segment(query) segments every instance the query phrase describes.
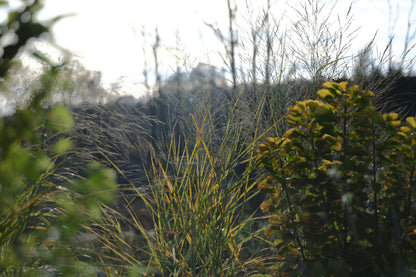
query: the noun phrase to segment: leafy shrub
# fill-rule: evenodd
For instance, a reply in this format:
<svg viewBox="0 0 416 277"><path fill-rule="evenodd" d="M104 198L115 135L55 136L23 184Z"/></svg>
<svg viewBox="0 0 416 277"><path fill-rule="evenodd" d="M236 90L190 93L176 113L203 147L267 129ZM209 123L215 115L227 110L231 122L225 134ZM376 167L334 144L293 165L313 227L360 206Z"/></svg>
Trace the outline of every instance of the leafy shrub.
<svg viewBox="0 0 416 277"><path fill-rule="evenodd" d="M88 171L88 178L80 180L65 180L65 186L56 185L53 181L64 176L58 176L56 171L65 155L72 145L71 141L64 136L70 131L73 125L73 118L66 107L58 105L47 109L42 106L56 82L60 66L54 66L43 57L43 61L48 63L40 80L40 85L32 91L26 105L8 117L0 118L0 276L39 276L52 275L73 276L77 274L96 276L96 265L88 259L89 249L85 247L74 247L74 242L83 226L100 217L103 203L109 203L113 200L114 176L112 170L105 170L96 165L91 165ZM19 52L31 38L35 38L48 31L48 27L32 21L36 12L42 7L38 0L23 3L23 8L18 11L10 11L8 21L0 26L0 37L13 33L17 36L16 42L3 48L0 64L0 83L7 82L7 76ZM7 1L1 1L0 6L7 6ZM35 54L41 59L41 53Z"/></svg>
<svg viewBox="0 0 416 277"><path fill-rule="evenodd" d="M268 175L258 186L260 190L271 196L260 205L263 211L272 213L266 235L273 236L279 260L272 269L274 274L310 276L409 276L416 264L416 246L415 193L416 118L410 117L402 122L396 113L382 114L376 111L370 100L374 93L362 90L357 86L348 86L347 82L326 82L317 93L318 99L299 102L289 108L287 119L292 128L285 132L282 137L268 138L267 142L259 146L257 159Z"/></svg>
<svg viewBox="0 0 416 277"><path fill-rule="evenodd" d="M113 201L115 175L111 170L103 170L97 165L91 165L88 170L88 177L83 180L64 180L62 187L53 181L64 177L57 174L57 170L66 153L72 146L71 141L61 134L69 133L73 125L73 120L68 109L60 105L44 110L38 101L33 100L25 109L19 110L11 116L0 120L0 131L3 135L0 140L0 272L8 276L18 275L30 276L43 275L47 272L58 272L67 276L90 270L92 274L95 272L90 265L78 259L88 251L74 247L74 242L83 226L100 217L100 204ZM52 82L55 69L45 73L43 91L48 89L48 80ZM37 91L32 98L36 99Z"/></svg>

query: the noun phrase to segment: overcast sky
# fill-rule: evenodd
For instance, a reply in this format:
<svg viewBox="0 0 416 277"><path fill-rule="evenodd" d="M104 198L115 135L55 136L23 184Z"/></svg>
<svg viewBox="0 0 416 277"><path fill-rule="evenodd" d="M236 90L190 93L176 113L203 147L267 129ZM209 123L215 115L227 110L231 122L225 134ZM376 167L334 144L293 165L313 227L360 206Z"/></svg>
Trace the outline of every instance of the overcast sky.
<svg viewBox="0 0 416 277"><path fill-rule="evenodd" d="M142 49L145 44L141 32L144 28L149 34L146 44L150 45L154 39L153 34L156 27L158 28L163 46L167 48L176 46L175 32L179 29L181 41L181 58L188 60L189 65L196 65L200 62L211 63L217 65L221 65L221 59L217 52L222 49L212 32L203 22L215 23L227 30L227 0L221 0L106 0L45 0L45 7L40 16L41 20L62 14L75 14L57 23L53 30L56 41L59 45L69 50L90 70L98 70L103 72L103 79L106 84L122 79L126 85L140 85L143 81L142 73L144 62ZM354 47L358 50L378 31L378 41L381 48L385 47L388 39L389 27L397 38L397 52L401 51L399 42L403 40L406 31L408 14L413 0L353 0L354 25L361 27ZM277 14L287 9L286 16L290 17L291 9L287 6L287 2L296 7L297 0L285 0L273 1L273 11ZM164 61L164 69L166 73L173 72L168 66L175 67L173 55L167 55L160 58ZM351 1L345 0L340 0L337 7L340 11L347 9ZM237 0L239 8L239 14L246 15L245 0ZM267 1L251 0L260 7ZM334 1L327 0L330 4Z"/></svg>

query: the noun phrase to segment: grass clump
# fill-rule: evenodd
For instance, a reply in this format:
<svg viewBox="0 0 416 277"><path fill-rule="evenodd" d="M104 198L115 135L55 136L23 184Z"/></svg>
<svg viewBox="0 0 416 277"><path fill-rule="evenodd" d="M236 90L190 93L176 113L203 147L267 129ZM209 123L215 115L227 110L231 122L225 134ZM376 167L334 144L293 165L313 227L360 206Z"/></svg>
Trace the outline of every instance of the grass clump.
<svg viewBox="0 0 416 277"><path fill-rule="evenodd" d="M196 132L195 141L190 144L187 140L178 142L173 134L163 157L153 157L146 171L149 187L145 190L132 186L130 191L135 197L127 205L132 204L128 215L124 218L135 232L135 236L142 239L145 245L135 245L136 249L122 252L113 243L111 248L116 252L121 253L120 257L129 263L142 265L142 274L156 273L164 276L227 276L246 275L253 270L261 247L252 248L248 245L252 239L259 235L260 231L247 232L255 221L253 217L255 212L246 210L247 201L254 196L255 184L251 183L254 166L253 159L255 143L251 143L244 149L238 149L227 141L228 136L233 137L241 132L240 126L229 124L224 133L229 134L222 140L214 140L215 131L209 115L205 115L200 125L192 116ZM145 209L146 216L134 209L133 201L140 201ZM244 165L244 169L236 173L236 164L240 160ZM126 240L120 237L121 248L126 249ZM109 233L117 233L116 229L108 228L108 233L104 237L109 237ZM112 218L109 212L108 219Z"/></svg>

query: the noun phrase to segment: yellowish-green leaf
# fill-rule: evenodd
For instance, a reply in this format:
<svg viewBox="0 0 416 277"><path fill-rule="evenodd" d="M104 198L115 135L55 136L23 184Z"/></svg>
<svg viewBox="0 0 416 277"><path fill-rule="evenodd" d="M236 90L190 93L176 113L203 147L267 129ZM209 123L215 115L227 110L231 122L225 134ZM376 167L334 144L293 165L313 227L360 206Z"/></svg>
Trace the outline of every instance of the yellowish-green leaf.
<svg viewBox="0 0 416 277"><path fill-rule="evenodd" d="M265 144L260 144L258 147L257 152L260 154L265 154L268 150L269 152L269 147Z"/></svg>
<svg viewBox="0 0 416 277"><path fill-rule="evenodd" d="M385 121L392 121L397 120L399 116L398 115L397 113L391 112L393 113L384 114L383 117Z"/></svg>
<svg viewBox="0 0 416 277"><path fill-rule="evenodd" d="M299 116L289 115L287 116L288 120L293 121L293 122L296 126L297 122L299 122L301 121L301 118Z"/></svg>
<svg viewBox="0 0 416 277"><path fill-rule="evenodd" d="M392 126L396 127L400 126L401 122L400 120L394 120L390 122Z"/></svg>
<svg viewBox="0 0 416 277"><path fill-rule="evenodd" d="M337 141L335 144L330 147L331 150L336 151L341 151L342 146L340 141Z"/></svg>
<svg viewBox="0 0 416 277"><path fill-rule="evenodd" d="M324 83L323 86L323 87L328 88L333 88L337 86L338 84L338 83L330 81L328 81Z"/></svg>
<svg viewBox="0 0 416 277"><path fill-rule="evenodd" d="M332 94L328 89L322 89L317 92L319 98L324 99L329 96L329 97L334 98L333 92Z"/></svg>
<svg viewBox="0 0 416 277"><path fill-rule="evenodd" d="M298 101L297 103L296 101L296 106L300 108L299 109L303 110L301 111L305 110L306 106L304 101Z"/></svg>
<svg viewBox="0 0 416 277"><path fill-rule="evenodd" d="M267 145L272 147L274 148L279 147L277 146L281 143L282 139L277 137L276 138L270 137L266 138L267 142L268 141Z"/></svg>
<svg viewBox="0 0 416 277"><path fill-rule="evenodd" d="M344 81L346 82L342 82L338 85L341 87L341 90L346 91L347 91L348 82Z"/></svg>
<svg viewBox="0 0 416 277"><path fill-rule="evenodd" d="M273 201L270 199L268 200L263 202L260 206L260 207L263 213L264 212L270 211L269 210L272 205L273 205Z"/></svg>
<svg viewBox="0 0 416 277"><path fill-rule="evenodd" d="M365 94L365 96L370 97L372 97L376 95L371 91L366 91Z"/></svg>
<svg viewBox="0 0 416 277"><path fill-rule="evenodd" d="M408 134L412 131L411 130L410 128L406 126L402 126L401 128L400 126L400 131L404 133ZM416 120L415 123L416 125ZM409 122L408 124L410 125ZM407 122L407 119L406 120Z"/></svg>
<svg viewBox="0 0 416 277"><path fill-rule="evenodd" d="M298 114L296 113L301 113L302 110L300 106L298 105L294 106L289 107L289 111L292 113Z"/></svg>
<svg viewBox="0 0 416 277"><path fill-rule="evenodd" d="M400 132L396 133L401 136L405 139L409 138L408 137L408 135L406 133L402 132Z"/></svg>
<svg viewBox="0 0 416 277"><path fill-rule="evenodd" d="M276 189L274 193L271 194L271 199L273 199L275 201L281 201L281 191Z"/></svg>
<svg viewBox="0 0 416 277"><path fill-rule="evenodd" d="M413 129L416 129L416 119L413 117L410 117L406 118L406 121L409 126Z"/></svg>
<svg viewBox="0 0 416 277"><path fill-rule="evenodd" d="M269 227L267 229L266 227L265 234L267 238L268 238L272 236L272 235L276 233L276 231Z"/></svg>
<svg viewBox="0 0 416 277"><path fill-rule="evenodd" d="M293 128L289 129L289 130L285 132L284 137L291 137L295 135L297 130L296 128Z"/></svg>
<svg viewBox="0 0 416 277"><path fill-rule="evenodd" d="M335 137L332 136L328 134L324 134L322 137L322 140L330 139L331 140L335 140Z"/></svg>
<svg viewBox="0 0 416 277"><path fill-rule="evenodd" d="M310 108L312 108L324 105L324 103L322 101L318 100L306 100L305 102L304 100L305 105Z"/></svg>
<svg viewBox="0 0 416 277"><path fill-rule="evenodd" d="M261 190L266 190L270 188L271 186L271 184L266 180L263 181L258 184L258 189Z"/></svg>

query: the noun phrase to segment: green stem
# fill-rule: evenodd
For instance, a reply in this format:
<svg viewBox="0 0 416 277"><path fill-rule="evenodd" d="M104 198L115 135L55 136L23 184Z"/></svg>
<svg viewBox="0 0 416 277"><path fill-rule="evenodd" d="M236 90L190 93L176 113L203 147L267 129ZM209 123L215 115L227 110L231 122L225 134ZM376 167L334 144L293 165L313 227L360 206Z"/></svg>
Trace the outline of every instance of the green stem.
<svg viewBox="0 0 416 277"><path fill-rule="evenodd" d="M284 173L284 170L282 170L282 187L285 192L286 201L287 201L290 214L291 221L293 226L294 233L295 235L296 241L299 246L301 254L303 260L306 260L302 244L301 243L299 236L299 233L296 227L296 225L294 217L294 210L293 210L291 201L289 195L288 189L285 181L286 179L286 177ZM281 165L279 166L282 168L283 168L282 161L280 160Z"/></svg>
<svg viewBox="0 0 416 277"><path fill-rule="evenodd" d="M345 163L346 159L346 155L345 152L348 146L347 135L347 121L346 117L347 113L347 107L346 103L344 103L343 120L343 149L342 151L343 155L341 158L342 163ZM344 257L347 257L348 250L347 248L348 244L347 239L348 235L348 231L347 224L348 226L347 217L347 212L348 214L347 205L349 203L344 203L343 221L344 229L343 227L344 243L343 241L344 247ZM346 182L346 180L343 185L343 194L346 194L348 190L348 186Z"/></svg>
<svg viewBox="0 0 416 277"><path fill-rule="evenodd" d="M373 182L373 186L374 208L375 223L376 237L376 260L378 265L382 265L381 237L381 233L379 227L379 213L378 202L377 181L377 176L376 149L376 135L374 131L374 127L373 125L372 140L372 164L373 170L372 174Z"/></svg>

